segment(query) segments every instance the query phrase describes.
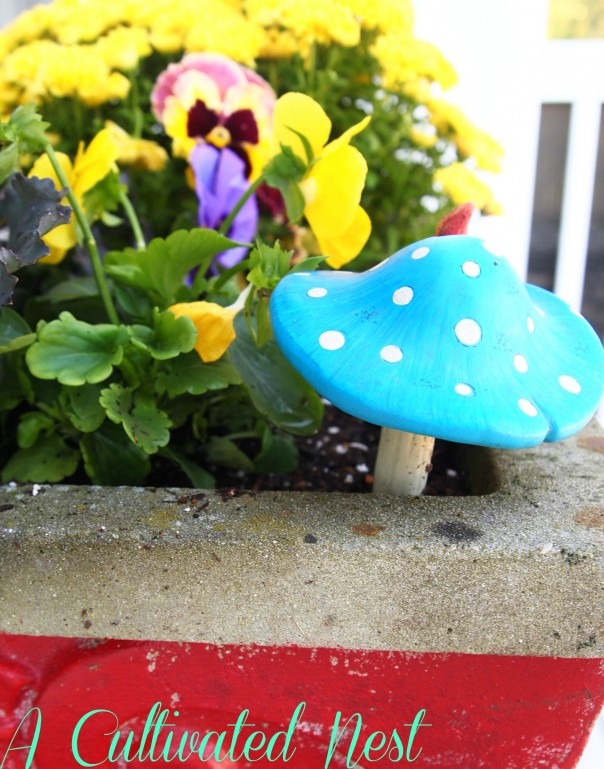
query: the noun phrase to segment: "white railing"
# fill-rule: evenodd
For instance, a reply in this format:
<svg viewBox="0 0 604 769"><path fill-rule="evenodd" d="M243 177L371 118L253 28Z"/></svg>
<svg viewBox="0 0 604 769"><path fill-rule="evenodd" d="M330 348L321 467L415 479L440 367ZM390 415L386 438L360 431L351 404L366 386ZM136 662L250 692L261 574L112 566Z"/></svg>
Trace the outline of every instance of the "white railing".
<svg viewBox="0 0 604 769"><path fill-rule="evenodd" d="M600 77L604 69L604 40L560 40L547 42L543 50L542 78L540 84L541 99L543 103L561 103L570 105L571 111L555 277L554 291L576 310L580 311L583 293L599 141L602 106L604 102L604 78Z"/></svg>

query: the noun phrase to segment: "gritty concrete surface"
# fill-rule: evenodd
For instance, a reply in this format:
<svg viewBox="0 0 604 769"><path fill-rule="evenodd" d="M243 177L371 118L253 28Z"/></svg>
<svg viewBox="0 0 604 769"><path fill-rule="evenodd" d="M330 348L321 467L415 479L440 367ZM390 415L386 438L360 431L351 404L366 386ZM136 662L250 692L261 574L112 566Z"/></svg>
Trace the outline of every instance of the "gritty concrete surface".
<svg viewBox="0 0 604 769"><path fill-rule="evenodd" d="M535 449L496 453L488 487L498 490L480 497L403 499L374 495L291 493L230 494L189 490L50 486L0 488L0 631L8 633L174 640L220 643L288 644L410 651L604 657L604 432L594 422L578 435L560 444L546 444Z"/></svg>

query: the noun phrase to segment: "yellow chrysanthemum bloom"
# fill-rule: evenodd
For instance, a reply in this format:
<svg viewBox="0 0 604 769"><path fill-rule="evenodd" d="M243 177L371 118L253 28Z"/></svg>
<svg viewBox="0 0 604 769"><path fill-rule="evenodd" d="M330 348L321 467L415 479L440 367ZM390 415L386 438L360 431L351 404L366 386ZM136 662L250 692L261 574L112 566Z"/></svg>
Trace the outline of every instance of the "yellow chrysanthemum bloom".
<svg viewBox="0 0 604 769"><path fill-rule="evenodd" d="M84 195L113 169L118 156L118 151L109 131L105 128L96 135L87 148L81 142L74 163L65 153L56 153L60 166L76 199L82 204ZM66 254L77 242L75 223L72 219L69 223L57 227L44 236L43 240L50 249L50 254L40 260L49 264L57 264L62 261ZM50 178L58 191L63 188L48 157L45 153L34 164L29 174L30 177ZM61 203L69 205L68 199L64 198Z"/></svg>
<svg viewBox="0 0 604 769"><path fill-rule="evenodd" d="M189 317L193 322L198 332L195 348L204 363L211 363L221 358L236 337L234 326L235 317L242 308L252 287L248 286L240 295L234 304L224 307L212 302L204 301L177 304L170 307L170 311L178 318L184 316Z"/></svg>
<svg viewBox="0 0 604 769"><path fill-rule="evenodd" d="M128 165L150 171L160 171L167 165L169 157L165 149L155 142L149 140L137 139L131 136L113 121L106 121L105 128L109 131L118 151L117 161L122 165Z"/></svg>
<svg viewBox="0 0 604 769"><path fill-rule="evenodd" d="M397 90L402 86L424 78L431 82L438 82L445 90L456 84L457 76L453 67L437 48L431 44L417 39L411 35L403 36L395 32L379 36L371 48L371 52L379 62L383 69L384 84L388 87Z"/></svg>
<svg viewBox="0 0 604 769"><path fill-rule="evenodd" d="M475 126L466 116L459 107L440 100L433 100L429 102L430 117L431 121L441 135L452 134L452 139L460 152L465 157L473 157L481 169L497 173L501 171L501 162L503 154L503 148L498 142L485 132Z"/></svg>
<svg viewBox="0 0 604 769"><path fill-rule="evenodd" d="M477 177L475 172L464 163L454 163L449 166L437 170L434 175L434 181L451 199L456 206L472 201L475 206L486 214L498 214L502 212L502 208L500 204L495 198L489 187Z"/></svg>
<svg viewBox="0 0 604 769"><path fill-rule="evenodd" d="M296 132L306 137L311 148L312 158L300 185L305 201L304 214L317 239L321 251L328 256L327 263L334 268L339 268L356 257L369 238L371 230L371 223L367 214L359 205L367 172L367 164L361 153L349 144L351 139L367 126L370 118L365 118L332 142L327 143L331 130L331 121L320 105L308 96L298 93L287 93L277 101L274 114L274 129L276 144L289 147L306 164L308 160L304 146Z"/></svg>

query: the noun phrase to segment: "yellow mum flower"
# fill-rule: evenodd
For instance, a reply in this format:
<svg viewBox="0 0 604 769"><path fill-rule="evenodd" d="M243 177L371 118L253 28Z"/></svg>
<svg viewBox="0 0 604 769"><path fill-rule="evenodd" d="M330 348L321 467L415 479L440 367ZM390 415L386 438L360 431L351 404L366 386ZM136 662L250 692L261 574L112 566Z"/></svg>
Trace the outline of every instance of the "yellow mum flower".
<svg viewBox="0 0 604 769"><path fill-rule="evenodd" d="M434 175L435 183L450 197L454 204L460 205L470 201L486 214L499 214L503 211L501 205L495 198L489 187L477 177L474 171L463 163L454 163L449 166L437 170Z"/></svg>
<svg viewBox="0 0 604 769"><path fill-rule="evenodd" d="M195 348L204 363L211 363L221 358L236 337L234 326L234 321L237 314L243 307L251 289L249 285L240 295L236 302L228 307L224 307L212 302L204 301L177 304L170 307L170 311L178 318L184 316L189 317L193 322L198 332Z"/></svg>
<svg viewBox="0 0 604 769"><path fill-rule="evenodd" d="M87 148L81 142L74 163L65 153L56 153L58 161L71 189L81 205L84 195L113 169L118 156L118 151L109 131L104 129L96 135ZM72 219L69 223L57 227L44 236L43 240L50 249L50 254L41 260L49 264L57 264L62 261L69 249L73 248L77 241L75 223ZM48 157L45 153L34 164L29 174L29 177L50 178L58 191L63 188ZM69 205L68 199L64 198L61 203Z"/></svg>
<svg viewBox="0 0 604 769"><path fill-rule="evenodd" d="M308 168L299 185L305 200L304 214L317 239L321 251L328 256L327 263L334 268L339 268L357 256L370 235L371 223L367 214L359 205L367 172L367 164L361 153L349 144L351 139L367 126L370 118L365 118L332 142L327 143L331 130L331 122L321 106L310 97L299 93L287 93L277 101L274 114L274 129L276 143L290 148L305 164L309 162L303 143L297 133L306 137L310 146L311 156Z"/></svg>

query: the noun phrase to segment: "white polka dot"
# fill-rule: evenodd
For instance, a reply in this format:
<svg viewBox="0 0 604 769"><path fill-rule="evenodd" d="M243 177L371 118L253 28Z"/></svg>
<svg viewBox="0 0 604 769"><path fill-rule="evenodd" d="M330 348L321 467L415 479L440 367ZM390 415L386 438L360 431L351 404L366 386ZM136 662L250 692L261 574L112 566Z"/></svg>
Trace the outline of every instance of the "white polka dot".
<svg viewBox="0 0 604 769"><path fill-rule="evenodd" d="M566 375L561 375L558 379L560 386L565 390L573 394L579 394L581 391L581 386L579 382L574 378L570 376Z"/></svg>
<svg viewBox="0 0 604 769"><path fill-rule="evenodd" d="M466 276L473 278L479 277L481 271L479 264L470 260L465 262L462 266L462 270Z"/></svg>
<svg viewBox="0 0 604 769"><path fill-rule="evenodd" d="M307 291L307 295L314 298L320 298L324 296L328 293L326 289L321 287L317 287L311 289Z"/></svg>
<svg viewBox="0 0 604 769"><path fill-rule="evenodd" d="M534 321L532 317L531 316L527 316L526 324L528 329L529 333L534 333L535 327Z"/></svg>
<svg viewBox="0 0 604 769"><path fill-rule="evenodd" d="M403 359L403 352L398 346L394 345L386 345L380 352L380 356L385 362L392 363L396 363Z"/></svg>
<svg viewBox="0 0 604 769"><path fill-rule="evenodd" d="M466 317L458 322L455 327L455 334L458 340L463 344L467 346L475 346L481 341L482 333L480 325L474 320Z"/></svg>
<svg viewBox="0 0 604 769"><path fill-rule="evenodd" d="M340 331L330 330L321 334L319 338L319 344L326 350L332 351L337 350L344 346L345 342L345 337Z"/></svg>
<svg viewBox="0 0 604 769"><path fill-rule="evenodd" d="M484 249L494 256L502 258L504 255L498 247L491 244L487 242L482 243Z"/></svg>
<svg viewBox="0 0 604 769"><path fill-rule="evenodd" d="M456 393L462 396L466 397L475 395L475 391L473 387L465 383L458 383L454 388Z"/></svg>
<svg viewBox="0 0 604 769"><path fill-rule="evenodd" d="M430 253L430 248L426 247L421 247L414 250L411 255L411 259L417 260L422 259Z"/></svg>
<svg viewBox="0 0 604 769"><path fill-rule="evenodd" d="M528 370L528 363L525 357L520 354L514 355L514 366L519 373L526 373Z"/></svg>
<svg viewBox="0 0 604 769"><path fill-rule="evenodd" d="M533 417L538 415L538 411L533 403L526 399L519 399L518 404L519 408L528 416Z"/></svg>
<svg viewBox="0 0 604 769"><path fill-rule="evenodd" d="M412 288L408 286L405 286L400 288L395 291L392 298L394 303L398 305L405 305L409 304L413 300L414 292Z"/></svg>

